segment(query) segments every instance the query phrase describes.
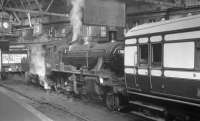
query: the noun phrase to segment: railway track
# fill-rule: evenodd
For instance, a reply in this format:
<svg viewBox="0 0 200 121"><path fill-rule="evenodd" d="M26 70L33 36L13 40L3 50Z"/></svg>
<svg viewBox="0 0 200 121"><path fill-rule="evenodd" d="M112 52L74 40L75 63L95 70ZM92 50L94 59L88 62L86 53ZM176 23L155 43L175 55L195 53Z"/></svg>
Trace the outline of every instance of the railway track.
<svg viewBox="0 0 200 121"><path fill-rule="evenodd" d="M49 112L48 110L50 109L51 110L51 109L62 112L61 114L65 115L65 117L69 116L74 118L72 119L77 119L73 121L94 121L94 119L90 119L89 117L85 116L82 115L77 112L73 112L58 104L53 104L48 102L42 101L40 101L36 99L26 95L10 87L3 85L5 84L0 84L0 86L1 86L23 97L24 97L32 102L31 105L35 105L32 107L36 107L35 108L40 110L40 107L43 108L42 110L41 112L43 112L43 109L45 110L44 113L45 115L45 111ZM151 121L146 119L148 118L141 117L137 115L133 115L129 113L126 113L125 115L129 117L130 117L131 121ZM124 114L124 113L117 112L115 112L120 114L118 115ZM47 115L50 114L51 117L51 114L50 113L47 113ZM56 114L60 115L59 113ZM53 112L53 111L49 111L52 112Z"/></svg>
<svg viewBox="0 0 200 121"><path fill-rule="evenodd" d="M20 95L32 101L41 105L46 105L58 110L63 111L61 112L67 113L71 115L77 119L79 120L77 121L92 121L90 120L86 117L84 117L77 113L72 112L61 106L56 104L52 104L47 102L40 101L35 99L23 94L23 93L20 92L8 87L1 84L0 85L1 86L7 89Z"/></svg>

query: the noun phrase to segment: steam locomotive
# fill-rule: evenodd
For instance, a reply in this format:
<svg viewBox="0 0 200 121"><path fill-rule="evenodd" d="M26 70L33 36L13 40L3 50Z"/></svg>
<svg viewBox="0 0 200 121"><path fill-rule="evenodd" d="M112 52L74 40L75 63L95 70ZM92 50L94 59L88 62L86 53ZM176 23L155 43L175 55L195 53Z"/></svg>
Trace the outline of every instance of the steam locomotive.
<svg viewBox="0 0 200 121"><path fill-rule="evenodd" d="M96 99L104 101L109 109L113 110L117 110L120 108L121 104L126 102L126 95L125 91L124 74L124 67L123 63L124 58L123 54L124 50L124 43L117 41L99 43L97 42L92 42L88 44L81 44L80 42L67 46L59 48L60 45L56 46L54 44L50 44L45 45L46 54L45 57L47 65L47 78L51 83L51 87L57 91L61 91L76 95L83 97Z"/></svg>

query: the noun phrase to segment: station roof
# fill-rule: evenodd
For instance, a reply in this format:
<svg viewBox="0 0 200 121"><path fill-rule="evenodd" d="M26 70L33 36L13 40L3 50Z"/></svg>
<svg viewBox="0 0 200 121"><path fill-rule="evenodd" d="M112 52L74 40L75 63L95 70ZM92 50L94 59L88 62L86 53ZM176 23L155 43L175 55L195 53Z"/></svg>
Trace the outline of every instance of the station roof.
<svg viewBox="0 0 200 121"><path fill-rule="evenodd" d="M19 24L22 20L23 20L28 18L28 13L29 13L31 17L51 16L65 17L68 18L69 16L68 17L71 8L70 1L71 0L1 0L0 3L0 7L1 11L6 11L11 13Z"/></svg>
<svg viewBox="0 0 200 121"><path fill-rule="evenodd" d="M22 19L27 18L27 13L29 13L34 17L40 15L52 16L69 17L66 15L69 15L71 7L71 0L1 0L0 3L0 8L1 10L10 11L19 23ZM178 6L172 1L174 0L120 0L127 4L127 6L130 6L140 4L153 4L158 6L162 6L173 7Z"/></svg>

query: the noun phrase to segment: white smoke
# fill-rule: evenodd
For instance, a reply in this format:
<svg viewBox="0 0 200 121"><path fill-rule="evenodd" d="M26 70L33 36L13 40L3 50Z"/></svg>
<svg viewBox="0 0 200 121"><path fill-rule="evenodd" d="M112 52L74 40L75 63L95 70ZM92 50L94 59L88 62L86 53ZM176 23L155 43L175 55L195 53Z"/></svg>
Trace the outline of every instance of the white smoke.
<svg viewBox="0 0 200 121"><path fill-rule="evenodd" d="M84 44L86 45L90 44L90 39L92 38L90 38L92 34L92 30L91 26L87 26L87 34L85 38L84 39Z"/></svg>
<svg viewBox="0 0 200 121"><path fill-rule="evenodd" d="M44 56L44 51L41 46L42 45L32 45L31 48L31 55L30 53L31 59L31 66L30 71L31 73L39 75L40 80L45 80L45 60L43 54Z"/></svg>
<svg viewBox="0 0 200 121"><path fill-rule="evenodd" d="M82 20L83 14L82 10L84 6L84 0L71 0L72 7L71 14L70 12L71 16L70 18L71 24L73 27L73 33L72 42L77 40L80 34L82 25Z"/></svg>
<svg viewBox="0 0 200 121"><path fill-rule="evenodd" d="M39 76L40 83L43 87L44 86L45 89L49 89L48 83L46 79L46 71L45 56L45 51L42 46L41 44L33 44L32 46L31 44L30 50L31 48L30 58L31 56L30 67L30 73L35 74ZM35 40L35 41L40 42L47 42L48 40L46 35L44 35L40 37Z"/></svg>

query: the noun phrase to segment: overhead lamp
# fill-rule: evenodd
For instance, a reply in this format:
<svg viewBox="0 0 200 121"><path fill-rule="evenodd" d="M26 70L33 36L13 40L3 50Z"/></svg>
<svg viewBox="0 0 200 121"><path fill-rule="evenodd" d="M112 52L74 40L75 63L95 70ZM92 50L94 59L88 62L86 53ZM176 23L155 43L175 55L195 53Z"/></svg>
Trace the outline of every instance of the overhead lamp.
<svg viewBox="0 0 200 121"><path fill-rule="evenodd" d="M7 22L3 22L3 27L6 29L10 28L9 27L9 23Z"/></svg>

